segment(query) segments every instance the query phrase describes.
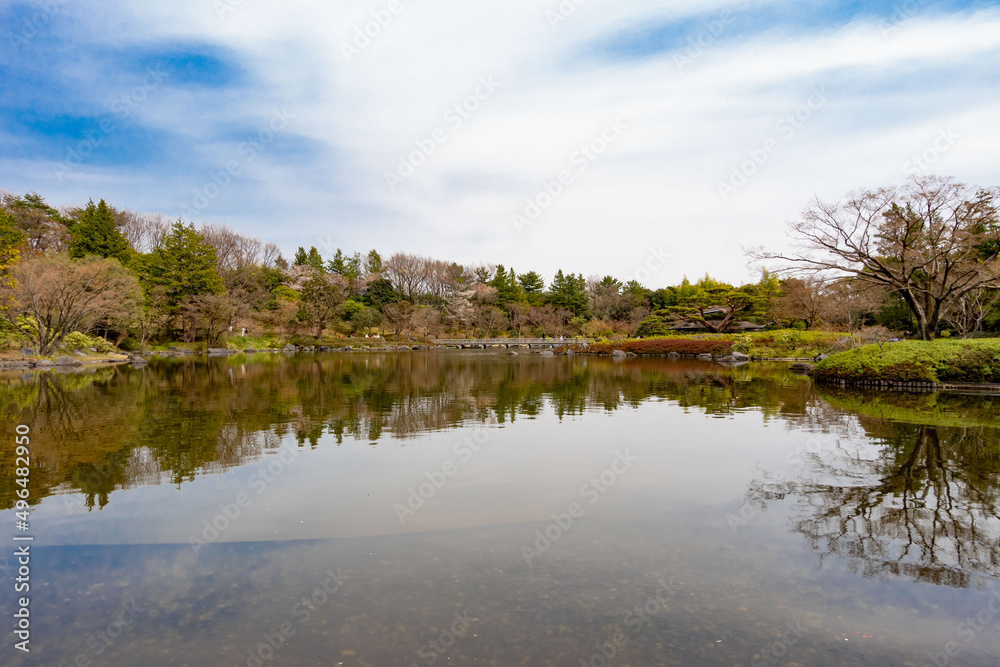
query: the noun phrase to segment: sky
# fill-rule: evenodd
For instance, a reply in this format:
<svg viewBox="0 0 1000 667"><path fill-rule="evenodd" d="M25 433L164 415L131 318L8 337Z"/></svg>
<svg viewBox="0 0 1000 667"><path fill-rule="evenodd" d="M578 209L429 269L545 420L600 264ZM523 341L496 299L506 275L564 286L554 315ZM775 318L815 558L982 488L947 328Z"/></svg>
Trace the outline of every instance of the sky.
<svg viewBox="0 0 1000 667"><path fill-rule="evenodd" d="M316 246L325 257L343 251L411 252L468 264L497 263L550 278L557 271L633 279L655 289L706 274L738 284L759 278L745 247L786 248L786 227L815 197L834 202L853 190L904 183L908 178L937 174L980 186L1000 186L1000 7L991 2L828 2L821 0L497 0L417 2L413 0L171 0L45 0L0 2L0 187L19 194L36 191L56 206L82 205L89 199L200 224L219 222L279 245L289 257L297 246Z"/></svg>

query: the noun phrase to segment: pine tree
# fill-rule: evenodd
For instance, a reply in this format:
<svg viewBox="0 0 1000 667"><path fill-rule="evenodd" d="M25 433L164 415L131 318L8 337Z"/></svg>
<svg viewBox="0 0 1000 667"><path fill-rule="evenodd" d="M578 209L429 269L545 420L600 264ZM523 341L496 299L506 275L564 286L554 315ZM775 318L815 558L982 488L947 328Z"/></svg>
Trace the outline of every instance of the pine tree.
<svg viewBox="0 0 1000 667"><path fill-rule="evenodd" d="M302 266L306 265L308 261L307 254L304 248L300 246L297 249L294 256L293 263L294 266Z"/></svg>
<svg viewBox="0 0 1000 667"><path fill-rule="evenodd" d="M312 246L307 254L306 264L321 272L325 272L324 263L320 254L314 245Z"/></svg>
<svg viewBox="0 0 1000 667"><path fill-rule="evenodd" d="M556 274L551 286L548 297L553 306L570 310L578 317L589 317L589 301L586 288L586 281L582 275L569 274L565 276L560 269Z"/></svg>
<svg viewBox="0 0 1000 667"><path fill-rule="evenodd" d="M79 220L72 228L72 239L69 245L69 257L76 259L89 255L116 259L124 265L128 264L132 254L127 239L116 227L114 216L110 208L102 198L96 206L91 199L81 214Z"/></svg>
<svg viewBox="0 0 1000 667"><path fill-rule="evenodd" d="M495 277L488 283L497 290L497 300L499 305L503 305L520 302L524 300L524 294L514 272L513 268L508 271L501 265L498 264Z"/></svg>
<svg viewBox="0 0 1000 667"><path fill-rule="evenodd" d="M376 250L372 249L368 254L364 262L364 270L366 274L377 274L382 272L383 264L382 258Z"/></svg>
<svg viewBox="0 0 1000 667"><path fill-rule="evenodd" d="M333 258L327 263L327 270L332 273L340 275L344 275L346 268L342 250L338 248ZM309 259L312 259L311 254Z"/></svg>
<svg viewBox="0 0 1000 667"><path fill-rule="evenodd" d="M176 314L184 298L206 294L221 294L224 290L223 282L217 271L216 250L197 232L192 224L185 225L179 220L172 225L171 232L164 237L162 245L147 256L146 265L147 276L146 283L147 288L162 287L169 312Z"/></svg>
<svg viewBox="0 0 1000 667"><path fill-rule="evenodd" d="M518 275L518 282L525 296L526 301L530 304L535 306L540 305L545 289L545 284L541 275L531 270L530 272Z"/></svg>

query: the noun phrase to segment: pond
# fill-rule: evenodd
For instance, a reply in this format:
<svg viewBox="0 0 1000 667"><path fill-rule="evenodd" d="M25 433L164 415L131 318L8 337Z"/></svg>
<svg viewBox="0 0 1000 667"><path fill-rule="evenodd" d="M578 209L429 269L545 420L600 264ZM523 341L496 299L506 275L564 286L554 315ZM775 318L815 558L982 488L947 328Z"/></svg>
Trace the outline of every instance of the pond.
<svg viewBox="0 0 1000 667"><path fill-rule="evenodd" d="M979 395L870 393L824 389L775 362L730 367L696 360L627 359L430 351L394 353L264 355L153 360L147 368L103 367L74 372L0 375L6 443L0 452L0 569L4 665L361 665L382 666L481 665L996 665L1000 659L1000 398ZM14 649L18 564L13 537L30 534L30 654ZM30 428L30 533L17 530L14 427Z"/></svg>

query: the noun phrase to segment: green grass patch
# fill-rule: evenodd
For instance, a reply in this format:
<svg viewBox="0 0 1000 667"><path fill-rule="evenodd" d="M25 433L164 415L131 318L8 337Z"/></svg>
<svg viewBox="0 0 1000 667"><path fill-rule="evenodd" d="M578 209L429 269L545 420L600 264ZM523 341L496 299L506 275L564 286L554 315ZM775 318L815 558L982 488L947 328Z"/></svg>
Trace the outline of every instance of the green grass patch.
<svg viewBox="0 0 1000 667"><path fill-rule="evenodd" d="M971 340L907 341L885 344L880 349L878 345L869 345L832 355L817 365L811 375L820 382L845 380L849 382L880 381L907 382L915 381L930 382L1000 382L1000 340Z"/></svg>
<svg viewBox="0 0 1000 667"><path fill-rule="evenodd" d="M230 349L242 351L248 349L274 349L283 347L284 343L278 334L266 334L262 335L244 335L231 336L226 340L225 345Z"/></svg>

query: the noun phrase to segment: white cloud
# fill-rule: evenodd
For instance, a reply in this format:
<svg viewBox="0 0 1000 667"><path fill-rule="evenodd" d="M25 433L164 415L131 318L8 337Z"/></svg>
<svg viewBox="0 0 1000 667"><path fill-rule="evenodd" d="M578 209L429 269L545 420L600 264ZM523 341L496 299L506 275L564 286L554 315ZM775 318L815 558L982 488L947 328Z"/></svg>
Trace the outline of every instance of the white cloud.
<svg viewBox="0 0 1000 667"><path fill-rule="evenodd" d="M740 245L783 244L784 225L816 194L830 199L859 186L876 186L903 178L903 163L932 141L938 129L954 126L962 137L933 165L936 171L987 185L1000 144L996 123L1000 102L993 65L1000 45L1000 12L908 19L886 36L875 23L860 22L818 31L741 32L742 15L681 72L671 51L632 61L595 54L590 45L632 27L700 15L707 21L735 2L629 3L586 2L554 30L544 14L560 2L513 1L421 3L399 0L402 10L348 63L342 48L389 0L362 3L243 0L221 19L209 2L172 3L170 7L134 1L118 26L133 40L210 40L239 54L251 77L249 88L220 100L209 93L174 92L143 118L173 132L200 139L202 158L224 165L233 140L217 136L227 123L265 121L273 108L288 108L297 118L289 130L315 148L297 161L272 152L253 165L254 189L273 203L265 210L241 206L237 188L204 211L205 220L225 217L229 223L294 248L334 235L346 250L416 251L459 261L493 261L550 275L557 269L629 277L654 245L672 248L671 264L648 280L655 288L706 272L735 282L749 278ZM630 126L535 223L518 235L510 218L570 161L580 145L598 136L606 119L620 117ZM387 188L384 175L438 127L447 129L445 142L393 193ZM756 149L775 136L779 146L746 185L724 203L717 188ZM493 77L501 86L458 128L448 128L444 113L475 90L481 77ZM144 186L163 201L139 197L148 208L170 209L204 181L205 171L196 171L186 180ZM821 85L828 99L791 137L775 128L780 118L799 109ZM58 201L59 186L42 182L32 186ZM132 193L143 185L127 174L120 189Z"/></svg>

